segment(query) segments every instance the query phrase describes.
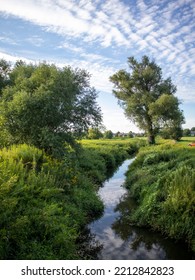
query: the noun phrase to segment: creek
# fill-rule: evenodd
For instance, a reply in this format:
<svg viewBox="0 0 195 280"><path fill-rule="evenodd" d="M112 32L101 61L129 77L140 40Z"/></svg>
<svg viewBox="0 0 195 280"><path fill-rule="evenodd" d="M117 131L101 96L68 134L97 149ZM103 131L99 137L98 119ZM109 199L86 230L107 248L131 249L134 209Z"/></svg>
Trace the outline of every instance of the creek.
<svg viewBox="0 0 195 280"><path fill-rule="evenodd" d="M84 248L90 248L93 253L93 258L102 260L107 259L113 260L116 259L135 259L133 260L150 259L194 259L193 253L189 252L185 243L177 242L172 239L168 238L157 232L152 231L147 228L142 228L133 226L129 223L128 216L129 214L135 206L135 202L128 195L128 191L123 186L125 178L125 173L134 159L127 159L123 163L109 180L105 181L103 185L99 190L99 194L104 204L104 212L102 217L88 225L87 233L90 238L88 238L90 244Z"/></svg>

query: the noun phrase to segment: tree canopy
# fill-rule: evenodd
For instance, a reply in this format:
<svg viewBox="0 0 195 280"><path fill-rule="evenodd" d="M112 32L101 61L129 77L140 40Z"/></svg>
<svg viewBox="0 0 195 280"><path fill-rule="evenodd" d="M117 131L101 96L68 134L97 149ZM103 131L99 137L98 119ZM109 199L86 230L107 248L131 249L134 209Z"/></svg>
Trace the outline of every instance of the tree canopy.
<svg viewBox="0 0 195 280"><path fill-rule="evenodd" d="M169 128L173 138L178 138L178 134L174 135L173 131L177 130L181 130L181 125L184 120L183 114L179 107L179 99L174 95L176 91L176 86L173 85L171 78L163 79L161 69L155 62L150 60L147 56L143 56L141 62L139 62L133 57L128 57L128 64L130 69L129 73L125 70L120 70L112 76L111 75L110 80L114 85L113 93L119 100L119 104L124 108L126 116L132 121L137 124L139 128L145 131L148 136L149 143L154 144L156 135L160 130Z"/></svg>
<svg viewBox="0 0 195 280"><path fill-rule="evenodd" d="M10 63L3 59L1 59L0 62L0 95L1 97L1 92L4 87L8 84L9 79L9 75L11 68L11 67Z"/></svg>
<svg viewBox="0 0 195 280"><path fill-rule="evenodd" d="M104 138L108 139L112 139L113 137L113 132L110 130L106 130L104 133Z"/></svg>
<svg viewBox="0 0 195 280"><path fill-rule="evenodd" d="M27 64L19 60L5 79L10 81L3 87L0 102L0 113L4 127L10 134L13 138L15 143L28 143L51 152L64 150L63 143L66 141L73 144L75 138L79 138L90 127L96 126L100 123L102 118L100 109L96 102L97 93L94 88L90 86L90 75L85 70L79 69L73 69L69 66L61 69L54 65L50 65L46 63L40 63L39 65Z"/></svg>
<svg viewBox="0 0 195 280"><path fill-rule="evenodd" d="M89 128L87 136L88 139L99 139L103 137L103 135L99 128L95 127L93 128Z"/></svg>

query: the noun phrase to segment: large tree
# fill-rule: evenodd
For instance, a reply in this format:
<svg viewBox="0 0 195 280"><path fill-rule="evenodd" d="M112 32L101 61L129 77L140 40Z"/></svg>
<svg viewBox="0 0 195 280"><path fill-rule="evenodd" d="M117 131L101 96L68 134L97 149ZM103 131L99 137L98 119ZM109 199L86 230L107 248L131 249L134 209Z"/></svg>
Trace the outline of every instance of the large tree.
<svg viewBox="0 0 195 280"><path fill-rule="evenodd" d="M2 90L2 95L0 105L0 112L4 122L4 126L14 139L15 142L32 144L49 152L56 152L61 153L63 150L63 143L66 141L73 144L75 138L79 137L92 126L97 126L101 121L101 111L96 102L97 93L94 88L90 86L90 76L85 70L79 69L73 69L70 67L59 68L54 65L50 65L46 63L42 63L38 65L30 64L28 65L20 61L13 68L9 76L9 85Z"/></svg>
<svg viewBox="0 0 195 280"><path fill-rule="evenodd" d="M182 112L179 108L179 102L176 96L174 96L176 89L171 80L171 78L163 79L161 69L155 62L150 60L147 56L143 56L141 62L139 62L133 57L128 57L128 64L130 69L129 73L125 70L120 70L109 78L114 85L113 93L119 100L119 104L124 108L126 116L132 121L137 124L139 128L145 131L148 136L148 140L150 144L155 144L155 137L159 130L164 128L179 129L184 120Z"/></svg>

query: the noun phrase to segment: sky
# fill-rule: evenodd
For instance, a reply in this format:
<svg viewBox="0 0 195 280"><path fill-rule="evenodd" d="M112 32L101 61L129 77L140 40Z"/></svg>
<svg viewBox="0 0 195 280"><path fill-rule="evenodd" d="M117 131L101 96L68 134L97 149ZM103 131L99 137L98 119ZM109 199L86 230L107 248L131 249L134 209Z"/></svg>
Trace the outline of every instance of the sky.
<svg viewBox="0 0 195 280"><path fill-rule="evenodd" d="M105 128L114 131L126 132L130 131L139 132L137 126L125 118L124 113L117 100L112 93L113 85L109 81L109 77L121 69L128 69L127 58L133 56L140 62L142 55L147 55L161 67L164 78L170 77L177 88L176 95L181 102L180 108L183 110L186 122L182 128L195 127L195 0L92 0L5 0L0 0L0 57L12 62L22 59L27 62L38 62L45 61L62 67L68 65L85 69L91 74L91 86L95 87L98 93L97 101L102 110Z"/></svg>

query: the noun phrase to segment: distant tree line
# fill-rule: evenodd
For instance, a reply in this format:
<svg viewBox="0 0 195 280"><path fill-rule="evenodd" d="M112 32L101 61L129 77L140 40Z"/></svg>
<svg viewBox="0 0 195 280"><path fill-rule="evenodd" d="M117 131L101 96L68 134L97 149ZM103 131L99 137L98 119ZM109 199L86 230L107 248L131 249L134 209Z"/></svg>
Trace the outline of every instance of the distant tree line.
<svg viewBox="0 0 195 280"><path fill-rule="evenodd" d="M142 137L146 137L147 135L146 133L142 132L138 132L136 133L132 131L126 132L121 132L119 131L115 133L110 130L106 130L102 132L101 129L97 128L90 128L86 134L85 133L84 138L91 139L107 139L118 138L122 138L126 137L127 138ZM187 129L181 129L181 136L195 136L195 127L190 128L192 129L185 128ZM167 132L169 131L163 130L156 134L160 136L164 139L174 138L175 137L171 137L170 133Z"/></svg>
<svg viewBox="0 0 195 280"><path fill-rule="evenodd" d="M91 139L99 139L103 138L105 139L120 138L127 137L125 138L141 137L145 136L145 133L136 133L131 131L127 132L121 132L119 131L115 133L110 130L105 130L103 131L99 128L90 128L86 134L85 133L84 138Z"/></svg>
<svg viewBox="0 0 195 280"><path fill-rule="evenodd" d="M190 136L195 136L195 127L192 127L190 130L189 128L183 129L183 136L187 136L185 137Z"/></svg>

